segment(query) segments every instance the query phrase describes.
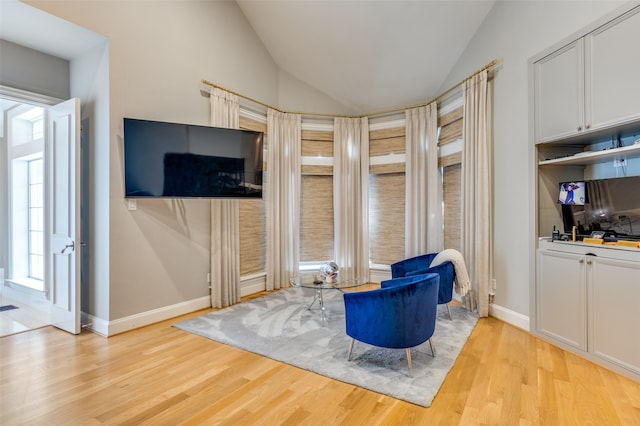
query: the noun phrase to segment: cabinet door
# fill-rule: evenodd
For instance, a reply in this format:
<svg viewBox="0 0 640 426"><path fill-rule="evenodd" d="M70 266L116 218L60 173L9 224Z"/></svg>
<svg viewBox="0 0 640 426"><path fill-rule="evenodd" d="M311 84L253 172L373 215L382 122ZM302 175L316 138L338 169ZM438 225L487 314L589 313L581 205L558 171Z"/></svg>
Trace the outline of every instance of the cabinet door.
<svg viewBox="0 0 640 426"><path fill-rule="evenodd" d="M585 126L594 129L606 127L628 122L640 118L640 56L637 45L640 38L640 6L585 37L585 60L586 66L585 85Z"/></svg>
<svg viewBox="0 0 640 426"><path fill-rule="evenodd" d="M534 68L536 142L545 142L575 135L583 130L584 114L584 46L583 39L579 39L535 63Z"/></svg>
<svg viewBox="0 0 640 426"><path fill-rule="evenodd" d="M598 258L589 267L591 271L590 287L589 344L589 351L614 363L640 374L640 263Z"/></svg>
<svg viewBox="0 0 640 426"><path fill-rule="evenodd" d="M537 331L566 344L582 350L587 350L586 294L585 267L585 260L584 256L544 250L538 250L538 270L536 296L536 323Z"/></svg>

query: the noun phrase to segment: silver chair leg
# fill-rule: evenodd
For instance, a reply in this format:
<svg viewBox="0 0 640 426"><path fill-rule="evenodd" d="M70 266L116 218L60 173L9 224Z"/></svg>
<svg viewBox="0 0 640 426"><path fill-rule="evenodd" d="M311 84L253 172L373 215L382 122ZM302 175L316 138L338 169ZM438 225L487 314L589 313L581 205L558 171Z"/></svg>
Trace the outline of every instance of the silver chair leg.
<svg viewBox="0 0 640 426"><path fill-rule="evenodd" d="M410 348L406 348L407 359L408 361L409 375L412 376L412 362Z"/></svg>
<svg viewBox="0 0 640 426"><path fill-rule="evenodd" d="M448 302L446 305L448 313L449 319L452 320L452 317L449 304Z"/></svg>
<svg viewBox="0 0 640 426"><path fill-rule="evenodd" d="M432 357L433 355L435 358L436 352L435 354L435 350L432 340L432 338L430 338L429 340L430 348L432 353Z"/></svg>
<svg viewBox="0 0 640 426"><path fill-rule="evenodd" d="M354 344L355 339L352 338L351 342L350 343L348 354L348 361L350 361L351 357L351 355Z"/></svg>

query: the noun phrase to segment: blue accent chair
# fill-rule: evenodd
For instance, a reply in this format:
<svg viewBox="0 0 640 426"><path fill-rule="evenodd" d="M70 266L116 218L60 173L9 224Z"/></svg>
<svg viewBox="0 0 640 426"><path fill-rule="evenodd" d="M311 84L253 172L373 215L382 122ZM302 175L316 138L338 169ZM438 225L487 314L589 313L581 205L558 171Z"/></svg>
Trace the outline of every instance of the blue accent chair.
<svg viewBox="0 0 640 426"><path fill-rule="evenodd" d="M437 273L440 277L440 282L438 296L438 304L446 304L449 319L452 319L449 304L453 296L453 289L455 274L455 270L452 262L447 261L432 267L428 267L438 253L430 253L402 260L391 265L391 274L392 278L404 277L429 273Z"/></svg>
<svg viewBox="0 0 640 426"><path fill-rule="evenodd" d="M352 338L349 349L348 357L350 361L353 347L355 340L379 347L392 348L404 348L406 351L410 375L412 372L412 365L410 349L429 340L432 355L436 356L431 338L435 329L437 310L437 298L440 278L437 273L423 275L400 278L383 281L380 289L368 291L344 293L346 334Z"/></svg>

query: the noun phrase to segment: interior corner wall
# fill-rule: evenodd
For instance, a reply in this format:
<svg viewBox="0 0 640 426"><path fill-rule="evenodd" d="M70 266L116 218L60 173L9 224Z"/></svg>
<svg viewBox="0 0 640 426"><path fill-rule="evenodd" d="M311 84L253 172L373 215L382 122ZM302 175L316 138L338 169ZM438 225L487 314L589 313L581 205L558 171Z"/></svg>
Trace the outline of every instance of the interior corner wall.
<svg viewBox="0 0 640 426"><path fill-rule="evenodd" d="M88 150L83 165L82 186L88 185L82 195L83 213L89 216L82 218L81 229L83 248L81 259L83 266L83 274L81 278L81 309L83 313L91 315L94 319L108 320L109 316L109 195L109 46L106 39L103 44L70 61L71 96L80 98L81 108L82 138L83 142L82 150Z"/></svg>
<svg viewBox="0 0 640 426"><path fill-rule="evenodd" d="M136 210L128 210L128 204L124 197L123 146L123 118L128 117L208 125L210 113L209 99L201 95L202 80L206 79L234 91L249 94L254 98L275 105L278 100L278 72L275 64L235 2L105 2L54 1L29 1L29 4L105 36L109 41L109 116L108 141L97 142L108 159L108 193L100 195L95 207L107 209L109 238L108 247L108 322L116 324L126 320L132 329L140 317L147 313L160 311L195 300L206 300L209 295L207 279L210 260L210 204L209 200L139 199ZM96 278L104 279L104 272L95 270Z"/></svg>
<svg viewBox="0 0 640 426"><path fill-rule="evenodd" d="M0 39L0 54L2 58L0 62L0 84L6 86L63 100L70 98L69 61L5 40Z"/></svg>
<svg viewBox="0 0 640 426"><path fill-rule="evenodd" d="M533 173L529 143L528 80L528 59L557 43L619 7L626 2L603 1L541 2L533 1L496 2L442 87L447 88L494 59L498 59L500 63L495 69L494 90L494 274L497 286L494 303L508 310L524 316L529 316L529 288L534 276L530 261L535 243L533 232L529 227L534 213L531 198L526 192L532 187Z"/></svg>

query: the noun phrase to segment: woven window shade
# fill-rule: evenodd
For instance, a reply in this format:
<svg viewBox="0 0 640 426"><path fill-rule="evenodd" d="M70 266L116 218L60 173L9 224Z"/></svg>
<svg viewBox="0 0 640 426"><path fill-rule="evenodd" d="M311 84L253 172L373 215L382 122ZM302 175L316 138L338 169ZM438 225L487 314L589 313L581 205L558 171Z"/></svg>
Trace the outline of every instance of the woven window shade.
<svg viewBox="0 0 640 426"><path fill-rule="evenodd" d="M451 248L461 251L461 235L460 231L462 226L461 204L461 176L462 166L459 161L458 163L444 167L443 182L443 197L444 211L443 215L444 233L444 248Z"/></svg>
<svg viewBox="0 0 640 426"><path fill-rule="evenodd" d="M325 175L302 175L301 180L301 192L300 253L300 262L324 261L334 259L333 178L334 177Z"/></svg>
<svg viewBox="0 0 640 426"><path fill-rule="evenodd" d="M404 258L405 248L405 173L392 173L388 174L370 174L369 183L370 259L373 264L390 264Z"/></svg>
<svg viewBox="0 0 640 426"><path fill-rule="evenodd" d="M243 276L258 273L263 273L266 269L266 228L265 224L266 218L266 207L263 200L260 199L256 200L240 200L239 214L240 238L240 275ZM240 129L266 132L266 124L240 116Z"/></svg>

